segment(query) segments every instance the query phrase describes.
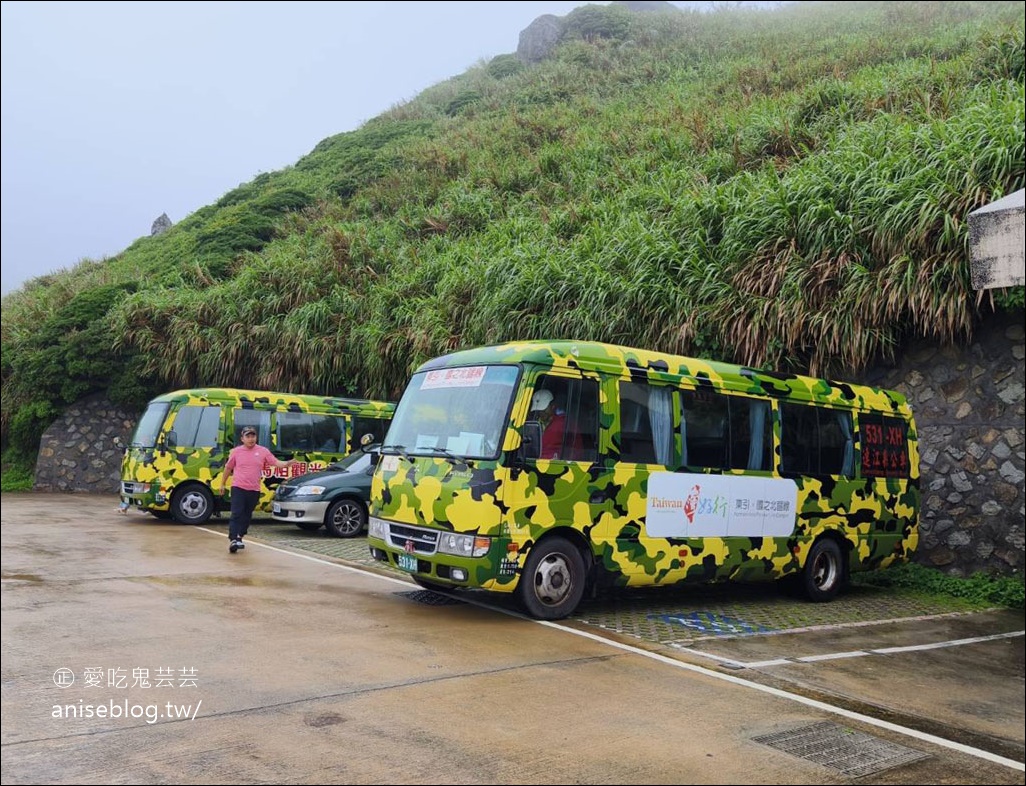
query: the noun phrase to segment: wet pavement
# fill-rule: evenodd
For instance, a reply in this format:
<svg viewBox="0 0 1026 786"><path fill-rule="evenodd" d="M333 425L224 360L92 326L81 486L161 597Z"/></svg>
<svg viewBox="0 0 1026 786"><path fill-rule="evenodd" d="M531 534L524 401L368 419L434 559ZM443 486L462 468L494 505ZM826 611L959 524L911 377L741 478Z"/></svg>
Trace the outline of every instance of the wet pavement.
<svg viewBox="0 0 1026 786"><path fill-rule="evenodd" d="M562 624L655 651L686 661L832 702L849 709L987 750L1020 762L1026 760L1026 694L1024 676L1025 612L992 608L963 599L857 584L831 603L813 604L770 585L716 585L612 591L584 601L576 613ZM364 538L337 539L322 530L311 533L269 518L257 520L251 535L278 546L316 553L391 575L403 575L371 559ZM521 612L510 597L475 591L453 595L512 613ZM213 519L208 528L226 532L223 523Z"/></svg>
<svg viewBox="0 0 1026 786"><path fill-rule="evenodd" d="M4 783L324 783L1024 783L1023 612L978 609L961 601L861 586L830 604L811 604L763 587L733 586L620 592L588 600L575 617L555 625L519 617L509 598L476 592L441 595L425 591L370 559L364 539L342 540L263 519L252 528L246 552L228 555L223 520L198 528L115 512L116 500L82 495L5 494L3 502L3 658L2 749ZM67 718L67 707L123 702L125 707L190 707L192 718ZM144 669L154 684L163 668L175 685L132 686ZM73 682L59 687L62 669Z"/></svg>

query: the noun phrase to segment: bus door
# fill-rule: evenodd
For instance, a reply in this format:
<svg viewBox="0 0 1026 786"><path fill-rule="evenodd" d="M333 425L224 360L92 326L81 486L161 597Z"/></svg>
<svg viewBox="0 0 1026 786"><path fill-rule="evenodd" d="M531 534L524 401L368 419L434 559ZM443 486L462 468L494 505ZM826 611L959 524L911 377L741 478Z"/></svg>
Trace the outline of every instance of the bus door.
<svg viewBox="0 0 1026 786"><path fill-rule="evenodd" d="M642 537L646 517L650 478L654 472L664 474L678 463L680 415L674 385L653 384L640 380L617 379L610 382L609 400L613 403L614 415L610 432L611 482L605 491L611 503L607 514L602 520L595 536L606 544L603 549L604 560L616 562L615 569L627 575L646 570L649 561L640 558L644 543Z"/></svg>
<svg viewBox="0 0 1026 786"><path fill-rule="evenodd" d="M167 447L178 456L178 460L184 465L189 466L195 465L197 469L208 464L219 446L220 440L222 407L203 403L180 405L169 419L165 440ZM198 473L188 472L190 477L200 477Z"/></svg>
<svg viewBox="0 0 1026 786"><path fill-rule="evenodd" d="M514 538L522 542L535 541L548 529L559 526L571 526L588 536L593 523L608 502L598 481L603 471L599 461L599 382L598 375L551 369L524 380L531 393L528 413L522 429L522 442L506 500L510 508Z"/></svg>

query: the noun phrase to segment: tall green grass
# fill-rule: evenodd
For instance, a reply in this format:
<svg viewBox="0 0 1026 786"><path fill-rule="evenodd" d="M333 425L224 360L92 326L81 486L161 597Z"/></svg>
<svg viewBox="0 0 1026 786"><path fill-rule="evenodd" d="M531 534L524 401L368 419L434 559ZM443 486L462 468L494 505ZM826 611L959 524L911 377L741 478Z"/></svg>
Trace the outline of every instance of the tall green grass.
<svg viewBox="0 0 1026 786"><path fill-rule="evenodd" d="M849 377L917 336L947 342L967 341L979 320L994 307L1022 305L1022 289L981 298L970 286L967 217L973 209L1024 186L1023 8L1021 3L794 3L774 10L622 15L620 8L592 6L574 12L568 37L547 60L527 67L504 55L432 87L353 131L324 139L292 167L258 176L183 219L162 235L141 239L114 258L87 262L31 282L2 301L2 444L32 456L42 427L75 396L103 389L120 403L139 404L155 392L193 385L230 385L395 398L414 367L427 358L461 347L513 339L570 337L601 340L816 374ZM71 358L82 345L105 367L100 377L86 368L61 372L39 361L42 328L50 328L57 357ZM111 286L132 289L84 324L75 321L77 297Z"/></svg>

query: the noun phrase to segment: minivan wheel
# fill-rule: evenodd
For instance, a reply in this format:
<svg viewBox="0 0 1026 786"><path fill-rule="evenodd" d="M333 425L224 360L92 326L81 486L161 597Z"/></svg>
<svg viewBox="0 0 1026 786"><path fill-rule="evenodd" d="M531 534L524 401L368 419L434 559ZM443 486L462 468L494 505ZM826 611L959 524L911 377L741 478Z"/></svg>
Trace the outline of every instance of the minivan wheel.
<svg viewBox="0 0 1026 786"><path fill-rule="evenodd" d="M345 498L335 501L329 508L325 517L325 526L328 532L336 537L349 538L359 535L367 525L367 511L364 505L357 500Z"/></svg>

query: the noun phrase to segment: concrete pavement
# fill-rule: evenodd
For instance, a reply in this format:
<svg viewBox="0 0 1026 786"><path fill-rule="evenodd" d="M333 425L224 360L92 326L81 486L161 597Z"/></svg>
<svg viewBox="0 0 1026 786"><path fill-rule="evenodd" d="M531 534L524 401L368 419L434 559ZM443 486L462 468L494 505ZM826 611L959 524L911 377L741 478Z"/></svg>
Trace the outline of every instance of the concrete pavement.
<svg viewBox="0 0 1026 786"><path fill-rule="evenodd" d="M7 494L2 508L2 756L4 783L246 783L263 781L315 783L852 783L1023 783L1022 760L939 744L924 736L862 721L856 712L802 695L839 693L840 678L800 670L813 662L737 667L776 659L780 653L763 649L776 636L681 642L648 642L580 620L563 625L543 624L423 592L404 580L282 544L258 525L245 552L229 557L225 538L204 530L116 512L114 498L72 495ZM930 685L907 683L923 654L845 657L852 700L868 708L901 685L952 727L951 712L965 712L975 692L992 707L975 721L1022 748L1022 643L1017 680L1007 684L1006 706L995 705L1002 693L983 686L990 669L935 669L937 703L928 699ZM800 755L804 744L856 740L865 765L904 762L855 776L856 768ZM813 638L780 640L781 651L810 656ZM87 707L124 708L120 717L69 717ZM855 664L892 661L883 680L876 664L861 681ZM949 673L971 686L954 703ZM849 631L868 646L880 625ZM161 717L149 720L149 707L158 707ZM172 719L187 706L194 715Z"/></svg>

